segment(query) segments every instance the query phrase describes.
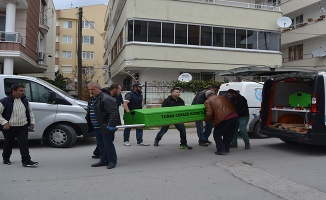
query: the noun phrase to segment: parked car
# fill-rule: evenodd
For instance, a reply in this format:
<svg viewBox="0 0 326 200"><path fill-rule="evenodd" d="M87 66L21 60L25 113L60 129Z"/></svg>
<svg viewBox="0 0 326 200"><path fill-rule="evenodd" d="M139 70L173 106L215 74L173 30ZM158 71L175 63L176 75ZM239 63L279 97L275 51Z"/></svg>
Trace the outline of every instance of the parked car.
<svg viewBox="0 0 326 200"><path fill-rule="evenodd" d="M320 145L326 145L326 109L325 105L326 85L326 72L318 72L313 70L309 70L294 68L247 67L230 70L220 75L252 76L273 76L264 83L262 100L262 104L260 116L261 120L260 127L260 133L265 135L279 138L284 141Z"/></svg>
<svg viewBox="0 0 326 200"><path fill-rule="evenodd" d="M246 98L247 100L248 105L249 109L249 122L247 128L248 132L252 134L254 137L259 138L266 138L267 136L259 133L260 123L260 109L262 97L262 92L263 84L261 81L260 83L254 82L231 82L229 83L225 83L221 85L218 94L226 96L229 89L232 89L236 91Z"/></svg>
<svg viewBox="0 0 326 200"><path fill-rule="evenodd" d="M25 87L25 94L29 101L34 113L36 123L34 130L29 130L29 140L39 139L44 140L52 147L71 147L76 142L77 136L89 137L93 137L95 133L89 133L88 130L85 118L87 106L87 102L76 99L50 83L34 77L10 75L0 75L0 99L10 94L10 89L12 84L23 84ZM0 132L0 140L4 139L1 130Z"/></svg>

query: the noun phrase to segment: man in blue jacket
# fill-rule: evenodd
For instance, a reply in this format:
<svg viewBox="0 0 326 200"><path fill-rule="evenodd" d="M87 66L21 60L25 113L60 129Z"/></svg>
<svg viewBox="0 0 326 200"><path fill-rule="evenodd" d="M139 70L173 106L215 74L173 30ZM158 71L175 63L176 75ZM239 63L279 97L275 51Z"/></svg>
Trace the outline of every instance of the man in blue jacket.
<svg viewBox="0 0 326 200"><path fill-rule="evenodd" d="M181 98L180 97L180 89L178 88L174 88L172 89L171 90L171 95L169 96L163 101L162 106L163 107L182 106L186 105L185 104L184 100ZM186 130L185 127L183 123L179 124L176 124L174 125L180 133L180 149L185 149L190 150L193 148L189 146L187 144L186 134ZM169 125L167 126L162 126L156 137L154 142L154 146L159 146L158 144L159 142L162 138L164 134L168 131L169 127Z"/></svg>

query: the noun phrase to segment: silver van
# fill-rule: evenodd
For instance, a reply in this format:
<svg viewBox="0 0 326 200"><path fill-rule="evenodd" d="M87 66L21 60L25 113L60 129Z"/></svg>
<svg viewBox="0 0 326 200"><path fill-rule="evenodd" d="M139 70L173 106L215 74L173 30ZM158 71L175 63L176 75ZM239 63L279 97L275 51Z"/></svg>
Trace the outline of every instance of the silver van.
<svg viewBox="0 0 326 200"><path fill-rule="evenodd" d="M71 147L76 142L77 136L89 137L93 137L95 133L88 133L87 123L85 119L87 106L87 102L76 99L50 83L34 77L10 75L0 75L0 99L10 94L10 89L12 84L23 84L25 87L25 94L29 101L34 113L36 123L34 130L30 130L29 135L29 140L38 139L46 141L51 147ZM2 132L0 130L0 140L4 139Z"/></svg>

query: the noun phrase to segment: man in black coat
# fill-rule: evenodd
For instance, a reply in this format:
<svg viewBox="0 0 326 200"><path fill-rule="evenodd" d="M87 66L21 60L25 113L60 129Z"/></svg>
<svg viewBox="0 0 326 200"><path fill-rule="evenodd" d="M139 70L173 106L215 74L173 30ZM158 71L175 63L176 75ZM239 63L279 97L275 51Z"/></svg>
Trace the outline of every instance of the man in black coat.
<svg viewBox="0 0 326 200"><path fill-rule="evenodd" d="M91 96L88 102L88 108L86 118L89 125L89 129L94 129L96 136L97 145L99 149L100 153L100 161L96 163L91 165L92 167L107 166L108 169L111 169L115 167L117 162L117 156L114 144L113 144L115 132L117 130L116 126L121 124L120 116L117 107L116 100L112 97L106 94L101 91L101 86L96 82L92 82L88 84L88 90Z"/></svg>
<svg viewBox="0 0 326 200"><path fill-rule="evenodd" d="M182 106L186 105L185 104L183 99L181 98L180 97L180 89L178 88L174 88L172 89L171 90L171 95L169 96L163 101L162 106L163 107ZM180 149L185 149L189 150L193 148L187 145L186 135L186 131L185 127L183 123L180 124L176 124L174 125L180 133ZM162 126L156 137L154 142L154 146L159 146L158 144L159 142L162 138L164 134L168 131L169 127L170 126Z"/></svg>

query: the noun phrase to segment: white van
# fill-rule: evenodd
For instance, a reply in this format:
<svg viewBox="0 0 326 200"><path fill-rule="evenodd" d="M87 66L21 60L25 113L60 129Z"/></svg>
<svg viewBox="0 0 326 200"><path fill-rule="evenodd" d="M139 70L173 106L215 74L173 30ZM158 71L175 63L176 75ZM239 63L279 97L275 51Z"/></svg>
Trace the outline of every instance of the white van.
<svg viewBox="0 0 326 200"><path fill-rule="evenodd" d="M231 82L229 83L225 83L220 86L219 93L217 94L226 96L229 89L232 89L238 92L247 99L247 101L249 109L249 114L250 116L248 126L247 128L248 132L252 133L255 137L260 138L265 138L266 136L259 133L259 126L260 128L259 119L259 115L262 98L262 95L263 83L249 82Z"/></svg>
<svg viewBox="0 0 326 200"><path fill-rule="evenodd" d="M25 87L25 93L31 105L35 118L36 123L34 130L30 130L29 135L29 139L38 139L45 140L51 147L71 147L76 142L77 136L89 137L93 137L94 133L88 133L87 123L85 117L86 116L87 102L78 100L68 94L60 89L43 80L34 77L10 75L0 75L0 99L1 99L10 94L10 89L12 84L23 84ZM0 130L0 140L4 139L2 132Z"/></svg>

